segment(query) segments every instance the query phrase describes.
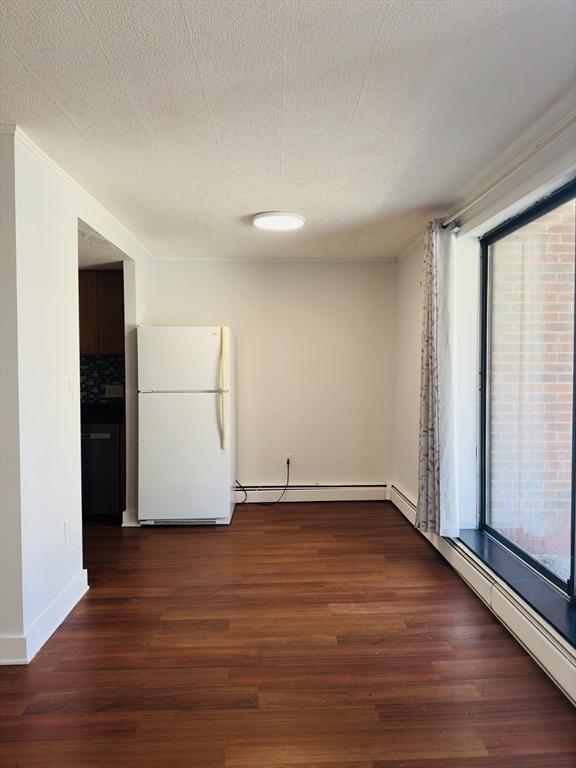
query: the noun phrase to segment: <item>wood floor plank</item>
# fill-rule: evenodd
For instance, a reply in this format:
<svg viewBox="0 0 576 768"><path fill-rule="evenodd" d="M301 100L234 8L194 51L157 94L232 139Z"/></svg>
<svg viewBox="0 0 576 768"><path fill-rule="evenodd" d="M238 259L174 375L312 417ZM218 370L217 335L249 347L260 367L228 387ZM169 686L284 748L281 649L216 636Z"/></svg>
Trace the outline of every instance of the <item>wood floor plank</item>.
<svg viewBox="0 0 576 768"><path fill-rule="evenodd" d="M121 687L114 685L106 688L90 689L83 688L71 691L64 691L34 694L31 702L25 710L25 715L44 714L64 714L109 712L113 711L126 712L141 711L168 712L195 709L228 709L258 707L258 690L254 688L236 686L159 688Z"/></svg>
<svg viewBox="0 0 576 768"><path fill-rule="evenodd" d="M98 766L98 768L118 768L128 766L136 766L142 768L181 768L190 766L206 768L222 768L225 764L225 743L223 739L211 740L205 739L200 744L184 739L179 739L175 733L168 749L165 742L154 743L149 741L144 741L139 737L124 737L110 742L108 737L96 739L87 739L78 734L77 738L48 742L34 742L10 744L3 744L1 754L2 765L8 765L14 768L83 768L87 766Z"/></svg>
<svg viewBox="0 0 576 768"><path fill-rule="evenodd" d="M9 693L3 692L0 696L0 718L12 715L22 715L31 702L31 696L21 693Z"/></svg>
<svg viewBox="0 0 576 768"><path fill-rule="evenodd" d="M85 559L91 589L28 667L0 667L0 767L5 768L322 768L566 768L576 766L576 714L572 706L457 575L388 502L240 506L230 527L140 529L99 527L85 529Z"/></svg>
<svg viewBox="0 0 576 768"><path fill-rule="evenodd" d="M243 737L229 739L226 754L226 765L230 768L252 768L259 765L275 768L280 764L287 763L307 767L315 762L362 761L369 755L374 761L403 755L405 759L421 759L426 756L447 757L455 755L470 757L488 754L479 736L471 728L448 732L429 730L422 731L417 740L407 727L400 731L376 734L371 732L363 734L347 733L331 733L329 740L325 734L309 735L300 735L296 738L287 739L274 734L259 738Z"/></svg>
<svg viewBox="0 0 576 768"><path fill-rule="evenodd" d="M497 765L497 768L574 768L574 755L554 755L538 753L529 755L525 754L518 756L500 756L496 759L492 753L485 756L438 758L428 758L412 760L408 763L403 759L379 760L373 763L373 768L493 768Z"/></svg>
<svg viewBox="0 0 576 768"><path fill-rule="evenodd" d="M92 669L82 670L60 669L58 673L58 691L97 689L114 685L135 688L156 688L161 687L175 689L183 687L215 686L225 684L229 676L229 669L225 667L199 667L185 668L172 668L100 669L96 675ZM53 681L53 673L40 671L33 674L23 675L6 682L5 690L8 695L50 691Z"/></svg>

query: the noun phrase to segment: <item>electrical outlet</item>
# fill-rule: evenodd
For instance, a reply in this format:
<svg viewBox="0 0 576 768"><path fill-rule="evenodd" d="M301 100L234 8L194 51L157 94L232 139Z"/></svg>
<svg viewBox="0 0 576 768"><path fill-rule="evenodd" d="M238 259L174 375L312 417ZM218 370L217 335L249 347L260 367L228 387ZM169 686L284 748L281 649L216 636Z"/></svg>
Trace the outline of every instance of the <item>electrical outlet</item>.
<svg viewBox="0 0 576 768"><path fill-rule="evenodd" d="M283 460L282 463L283 467L287 467L286 466L289 460L291 467L293 463L292 454L290 453L285 453L281 455Z"/></svg>
<svg viewBox="0 0 576 768"><path fill-rule="evenodd" d="M66 544L70 543L71 539L71 521L69 520L64 520L64 540Z"/></svg>

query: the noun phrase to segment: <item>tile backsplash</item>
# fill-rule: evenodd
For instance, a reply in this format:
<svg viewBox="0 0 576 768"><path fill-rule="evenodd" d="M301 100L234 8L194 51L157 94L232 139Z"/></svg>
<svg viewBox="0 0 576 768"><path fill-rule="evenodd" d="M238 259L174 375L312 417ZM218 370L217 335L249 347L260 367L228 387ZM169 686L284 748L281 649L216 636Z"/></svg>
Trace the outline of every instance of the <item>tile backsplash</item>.
<svg viewBox="0 0 576 768"><path fill-rule="evenodd" d="M81 403L92 403L109 402L113 399L118 400L107 395L106 387L110 385L121 387L123 396L125 377L125 361L123 356L103 355L80 355L80 362ZM108 393L115 390L108 389Z"/></svg>

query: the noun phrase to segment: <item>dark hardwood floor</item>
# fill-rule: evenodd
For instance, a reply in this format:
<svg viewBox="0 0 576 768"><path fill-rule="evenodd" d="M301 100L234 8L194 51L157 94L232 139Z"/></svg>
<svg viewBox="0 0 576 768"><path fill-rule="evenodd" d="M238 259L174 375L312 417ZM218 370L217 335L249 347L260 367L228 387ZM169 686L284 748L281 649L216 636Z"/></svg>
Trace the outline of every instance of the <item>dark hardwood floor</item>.
<svg viewBox="0 0 576 768"><path fill-rule="evenodd" d="M573 768L576 764L576 714L570 704L479 600L391 504L384 503L329 503L238 507L232 527L142 529L88 528L85 549L91 589L29 667L1 668L2 697L1 765L18 767L271 768Z"/></svg>

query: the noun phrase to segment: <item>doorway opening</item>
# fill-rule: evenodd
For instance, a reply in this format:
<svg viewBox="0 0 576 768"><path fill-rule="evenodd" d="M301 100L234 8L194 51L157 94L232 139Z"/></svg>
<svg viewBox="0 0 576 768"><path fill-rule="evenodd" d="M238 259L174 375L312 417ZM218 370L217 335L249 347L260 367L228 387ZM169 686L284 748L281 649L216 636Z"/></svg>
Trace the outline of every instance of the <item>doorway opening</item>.
<svg viewBox="0 0 576 768"><path fill-rule="evenodd" d="M78 220L79 312L81 414L82 508L82 515L85 532L89 526L106 524L121 525L126 504L126 377L125 373L126 331L124 300L124 265L126 257L120 250L88 225Z"/></svg>

